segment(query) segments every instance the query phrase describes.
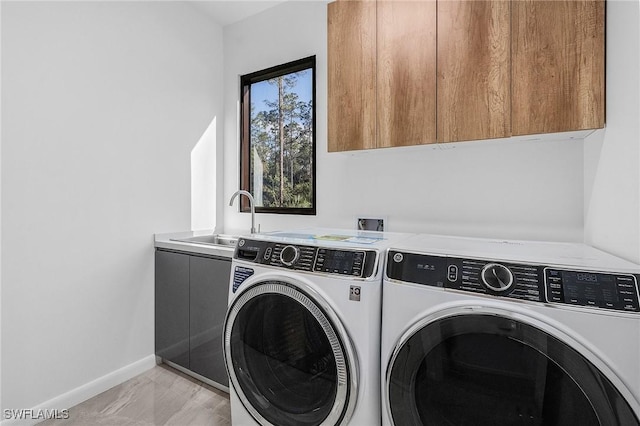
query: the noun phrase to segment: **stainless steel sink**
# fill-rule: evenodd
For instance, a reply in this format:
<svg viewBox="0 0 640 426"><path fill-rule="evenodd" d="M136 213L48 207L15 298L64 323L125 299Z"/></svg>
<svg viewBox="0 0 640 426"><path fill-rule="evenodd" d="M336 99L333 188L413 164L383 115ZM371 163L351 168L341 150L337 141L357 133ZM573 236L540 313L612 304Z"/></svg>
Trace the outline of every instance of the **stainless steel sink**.
<svg viewBox="0 0 640 426"><path fill-rule="evenodd" d="M205 235L192 237L181 239L172 239L172 241L184 242L191 243L213 245L219 246L234 247L239 239L235 236L220 234L213 234L211 235Z"/></svg>

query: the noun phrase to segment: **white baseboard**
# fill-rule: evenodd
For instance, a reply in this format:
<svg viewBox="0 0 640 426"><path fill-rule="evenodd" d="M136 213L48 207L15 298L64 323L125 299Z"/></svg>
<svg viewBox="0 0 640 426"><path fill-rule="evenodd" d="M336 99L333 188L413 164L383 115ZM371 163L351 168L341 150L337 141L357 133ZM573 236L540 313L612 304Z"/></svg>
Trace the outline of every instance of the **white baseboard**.
<svg viewBox="0 0 640 426"><path fill-rule="evenodd" d="M46 419L44 418L32 418L37 417L38 413L45 415L50 414L56 410L61 415L62 410L66 410L103 392L128 380L152 368L156 365L156 355L150 355L146 357L85 384L38 405L30 410L22 410L27 413L22 413L22 419L13 418L0 421L0 426L32 426ZM0 414L4 420L6 412Z"/></svg>

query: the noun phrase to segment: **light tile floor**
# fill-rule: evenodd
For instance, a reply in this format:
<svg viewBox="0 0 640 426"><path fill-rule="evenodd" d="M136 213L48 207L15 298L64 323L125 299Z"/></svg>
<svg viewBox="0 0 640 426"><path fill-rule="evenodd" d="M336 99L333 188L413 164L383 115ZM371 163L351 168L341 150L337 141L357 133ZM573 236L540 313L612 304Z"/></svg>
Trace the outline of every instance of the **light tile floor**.
<svg viewBox="0 0 640 426"><path fill-rule="evenodd" d="M190 426L231 426L229 398L227 394L167 366L162 364L150 370L96 396L70 409L68 419L48 420L38 424L42 426L147 426L163 425Z"/></svg>

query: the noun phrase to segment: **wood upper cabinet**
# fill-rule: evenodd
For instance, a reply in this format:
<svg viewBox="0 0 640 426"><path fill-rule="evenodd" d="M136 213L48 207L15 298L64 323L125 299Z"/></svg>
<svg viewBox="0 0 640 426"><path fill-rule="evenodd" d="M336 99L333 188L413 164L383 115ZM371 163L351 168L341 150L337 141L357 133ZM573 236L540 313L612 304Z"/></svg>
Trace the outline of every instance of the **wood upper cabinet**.
<svg viewBox="0 0 640 426"><path fill-rule="evenodd" d="M518 135L598 128L604 127L605 113L604 109L605 67L604 44L605 6L604 1L559 1L520 0L512 2L512 135Z"/></svg>
<svg viewBox="0 0 640 426"><path fill-rule="evenodd" d="M431 143L462 141L599 128L604 127L604 60L604 0L338 0L328 5L328 151L339 151Z"/></svg>
<svg viewBox="0 0 640 426"><path fill-rule="evenodd" d="M435 59L436 39L436 2L432 0L395 0L361 1L342 0L328 4L328 151L339 151L432 143L436 141L435 115L436 97Z"/></svg>
<svg viewBox="0 0 640 426"><path fill-rule="evenodd" d="M437 125L439 142L448 142L508 137L510 133L510 1L458 1L448 0L438 2L437 22Z"/></svg>
<svg viewBox="0 0 640 426"><path fill-rule="evenodd" d="M328 4L328 148L329 152L376 148L376 1L337 1Z"/></svg>
<svg viewBox="0 0 640 426"><path fill-rule="evenodd" d="M409 1L402 1L385 0L377 2L377 103L378 147L388 147L424 144L436 142L436 4L435 0Z"/></svg>

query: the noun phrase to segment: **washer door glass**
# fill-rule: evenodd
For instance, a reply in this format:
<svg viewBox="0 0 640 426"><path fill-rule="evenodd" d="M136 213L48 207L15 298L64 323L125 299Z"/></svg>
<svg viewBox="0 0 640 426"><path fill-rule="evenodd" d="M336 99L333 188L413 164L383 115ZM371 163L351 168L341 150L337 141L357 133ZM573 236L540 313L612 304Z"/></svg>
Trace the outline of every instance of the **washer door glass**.
<svg viewBox="0 0 640 426"><path fill-rule="evenodd" d="M232 384L246 408L261 424L286 425L306 425L337 424L345 414L349 397L348 383L350 374L342 342L334 326L322 309L305 294L288 284L277 282L266 282L253 287L245 292L231 305L225 326L225 356Z"/></svg>
<svg viewBox="0 0 640 426"><path fill-rule="evenodd" d="M639 425L638 420L627 402L610 381L587 359L563 342L533 326L507 318L491 315L460 315L445 318L429 323L410 337L396 349L395 356L387 372L387 394L390 413L396 425L566 425Z"/></svg>

